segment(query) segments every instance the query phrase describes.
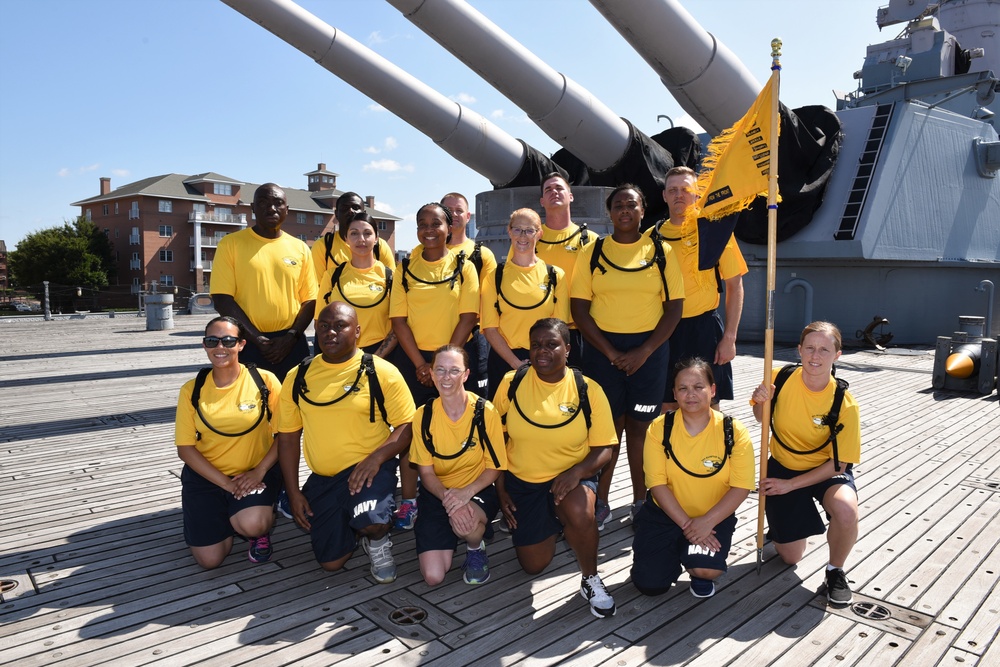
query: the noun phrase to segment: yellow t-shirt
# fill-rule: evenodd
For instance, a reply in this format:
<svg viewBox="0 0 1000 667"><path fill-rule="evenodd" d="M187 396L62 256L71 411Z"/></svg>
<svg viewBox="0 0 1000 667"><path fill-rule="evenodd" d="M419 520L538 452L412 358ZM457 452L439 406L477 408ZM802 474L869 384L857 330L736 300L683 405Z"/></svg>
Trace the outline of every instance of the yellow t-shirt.
<svg viewBox="0 0 1000 667"><path fill-rule="evenodd" d="M315 406L301 397L297 406L293 399L293 386L299 367L293 368L283 381L277 431L288 434L303 429L303 452L309 468L320 475L332 476L356 464L384 444L390 433L389 427L382 419L376 402L374 423L370 422L370 398L368 378L363 373L356 389L354 385L360 366L362 353L359 349L355 357L341 364L329 364L319 356L314 357L305 373L309 399L317 403L323 403L349 395L333 405ZM411 421L414 411L413 400L399 371L391 364L378 357L373 357L376 372L385 400L385 407L389 423L396 427Z"/></svg>
<svg viewBox="0 0 1000 667"><path fill-rule="evenodd" d="M773 427L783 442L795 451L806 451L815 449L828 439L831 430L820 421L828 414L833 402L836 384L832 375L825 389L819 392L809 391L802 380L802 368L797 368L783 385L774 410ZM858 406L848 390L844 397L840 412L839 421L844 427L837 436L838 456L842 464L860 462L860 422ZM787 468L802 471L811 470L833 459L832 442L815 454L793 454L776 442L773 432L770 443L770 452L774 459ZM773 371L772 378L776 377L779 369Z"/></svg>
<svg viewBox="0 0 1000 667"><path fill-rule="evenodd" d="M388 284L386 280L386 266L380 262L375 262L370 269L359 269L349 263L345 265L338 282L340 286L332 284L332 276L337 267L331 266L320 280L314 319L318 319L320 312L330 303L337 301L345 302L354 307L357 314L358 323L361 327L361 334L357 344L361 348L383 341L390 331Z"/></svg>
<svg viewBox="0 0 1000 667"><path fill-rule="evenodd" d="M539 319L553 317L569 321L569 286L562 269L553 265L556 281L555 289L549 289L549 277L545 262L538 261L531 267L522 267L508 261L504 266L501 286L504 298L498 298L495 277L481 284L482 302L482 312L481 325L483 329L496 327L511 349L530 347L529 329Z"/></svg>
<svg viewBox="0 0 1000 667"><path fill-rule="evenodd" d="M705 515L732 488L752 490L756 487L754 449L747 429L737 420L732 420L735 444L731 454L724 464L725 446L723 413L713 410L711 421L702 432L694 436L688 433L680 413L676 412L670 440L674 458L667 459L663 444L664 415L658 417L648 426L643 453L643 469L647 488L666 485L689 517L695 518ZM675 457L687 471L704 474L721 465L719 472L707 478L695 477L686 473L676 464Z"/></svg>
<svg viewBox="0 0 1000 667"><path fill-rule="evenodd" d="M482 268L478 275L480 286L482 286L485 282L494 280L494 275L497 265L497 261L494 253L485 244L481 246ZM462 244L447 246L450 252L457 255L458 252L464 251L467 259L471 263L471 256L475 248L475 240L467 238Z"/></svg>
<svg viewBox="0 0 1000 667"><path fill-rule="evenodd" d="M271 447L273 439L273 426L276 426L281 386L275 375L269 371L257 369L270 393L268 403L273 414L270 423L266 414L254 430L247 434L236 437L227 437L212 431L198 415L191 402L195 380L190 380L182 386L178 399L175 422L175 445L180 446L193 446L217 469L225 475L232 476L248 471L259 464ZM217 388L212 373L208 373L201 391L199 403L201 412L214 428L225 433L240 433L252 427L261 413L261 395L246 367L241 367L239 376L232 384L221 389Z"/></svg>
<svg viewBox="0 0 1000 667"><path fill-rule="evenodd" d="M331 268L342 263L350 261L352 254L347 242L336 232L330 232L334 235L330 253L334 261L329 260L326 255L325 235L314 241L310 251L317 282L322 283L322 275ZM376 259L395 272L396 265L393 253L387 242L379 236L378 243L378 255Z"/></svg>
<svg viewBox="0 0 1000 667"><path fill-rule="evenodd" d="M697 221L689 221L681 226L675 226L668 219L659 226L660 233L669 244L680 264L684 280L685 296L682 318L694 317L716 309L721 301L714 267L703 271L698 271L699 257L699 242ZM746 274L748 269L734 236L731 235L718 262L719 274L723 281L733 277ZM651 228L646 235L653 233Z"/></svg>
<svg viewBox="0 0 1000 667"><path fill-rule="evenodd" d="M579 414L565 425L555 428L544 428L530 424L521 413L537 424L553 426L562 424L579 411L579 397L573 373L568 368L563 379L556 383L546 383L539 379L533 369L529 369L517 389L516 399L521 412L508 399L508 388L516 371L507 372L500 384L495 397L495 406L500 415L506 415L508 470L523 481L537 483L549 481L585 459L591 448L614 445L618 440L608 400L600 385L585 377L590 405L592 426L588 432L583 414Z"/></svg>
<svg viewBox="0 0 1000 667"><path fill-rule="evenodd" d="M473 430L471 440L470 434L477 396L466 391L468 401L465 412L457 422L453 422L446 414L439 398L434 399L430 427L433 445L437 456L432 456L426 445L423 435L423 417L426 405L418 408L412 422L412 439L410 449L410 463L420 466L432 466L435 473L445 488L463 488L472 483L487 469L505 470L507 466L506 449L504 445L503 429L500 417L493 405L486 400L484 407L484 422L487 437L499 462L499 466L495 466L489 451L480 440L479 429ZM452 456L463 450L464 445L471 441L471 445L455 458L441 458L441 456Z"/></svg>
<svg viewBox="0 0 1000 667"><path fill-rule="evenodd" d="M249 228L225 236L219 242L213 263L210 288L211 293L231 295L257 329L263 332L274 332L291 327L303 303L316 299L317 288L309 248L301 241L284 232L276 239L264 238Z"/></svg>
<svg viewBox="0 0 1000 667"><path fill-rule="evenodd" d="M468 260L463 264L461 278L455 278L453 287L448 280L454 275L457 265L456 256L447 252L442 259L432 262L425 261L422 256L422 246L418 245L411 253L408 271L401 266L394 274L392 292L390 298L390 318L405 317L419 350L432 351L449 343L459 321L460 313L479 313L479 283L474 266ZM408 285L408 290L403 288L404 275Z"/></svg>
<svg viewBox="0 0 1000 667"><path fill-rule="evenodd" d="M566 228L557 231L543 225L542 230L542 235L536 246L536 255L546 263L562 268L571 281L575 265L584 247L591 245L599 236L589 229L587 243L583 245L579 226L571 222Z"/></svg>
<svg viewBox="0 0 1000 667"><path fill-rule="evenodd" d="M643 236L635 243L619 244L609 236L604 239L600 264L606 271L596 268L591 273L590 264L596 245L588 245L580 254L571 287L571 298L591 301L590 312L597 325L602 331L614 333L639 333L653 331L664 312L663 302L667 300L659 267L654 258L654 245L649 237ZM670 300L684 299L684 285L679 263L668 245L664 243L665 275ZM613 268L610 263L625 268L642 270L626 271Z"/></svg>

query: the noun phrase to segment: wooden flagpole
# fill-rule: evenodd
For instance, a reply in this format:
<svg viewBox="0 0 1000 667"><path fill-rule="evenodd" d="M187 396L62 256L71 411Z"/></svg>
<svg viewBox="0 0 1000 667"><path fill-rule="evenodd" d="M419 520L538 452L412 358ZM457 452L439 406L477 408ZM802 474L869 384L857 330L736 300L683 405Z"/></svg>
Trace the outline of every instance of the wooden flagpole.
<svg viewBox="0 0 1000 667"><path fill-rule="evenodd" d="M772 373L774 334L774 303L776 276L776 250L778 153L780 72L781 40L776 38L771 41L772 53L772 75L775 79L771 105L771 125L769 142L768 216L767 269L766 320L763 382L769 386L772 382ZM766 497L763 492L762 481L766 478L770 433L771 400L767 400L762 407L758 493L757 558L757 573L760 574L763 561L765 511Z"/></svg>

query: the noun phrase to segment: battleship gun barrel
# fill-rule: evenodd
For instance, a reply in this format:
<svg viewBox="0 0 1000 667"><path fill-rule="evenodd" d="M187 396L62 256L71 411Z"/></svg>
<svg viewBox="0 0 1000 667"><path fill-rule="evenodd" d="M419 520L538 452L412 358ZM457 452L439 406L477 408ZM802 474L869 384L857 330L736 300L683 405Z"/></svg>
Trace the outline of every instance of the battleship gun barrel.
<svg viewBox="0 0 1000 667"><path fill-rule="evenodd" d="M661 78L663 83L685 111L710 134L714 135L738 121L753 104L762 87L746 66L712 34L704 29L676 0L590 0L592 4Z"/></svg>
<svg viewBox="0 0 1000 667"><path fill-rule="evenodd" d="M447 98L350 37L289 0L221 0L226 4L304 53L326 69L371 98L426 135L453 157L499 186L515 181L533 150L480 115Z"/></svg>
<svg viewBox="0 0 1000 667"><path fill-rule="evenodd" d="M601 171L613 167L627 151L631 137L630 126L580 85L552 68L479 12L461 0L387 0L404 16L445 48L524 111L534 123L593 170Z"/></svg>

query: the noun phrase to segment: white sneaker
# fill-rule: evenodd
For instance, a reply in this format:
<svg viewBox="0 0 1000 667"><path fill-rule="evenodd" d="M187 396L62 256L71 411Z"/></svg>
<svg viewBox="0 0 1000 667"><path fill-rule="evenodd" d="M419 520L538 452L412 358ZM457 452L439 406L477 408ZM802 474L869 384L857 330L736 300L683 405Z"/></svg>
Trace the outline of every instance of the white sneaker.
<svg viewBox="0 0 1000 667"><path fill-rule="evenodd" d="M379 541L374 541L366 537L362 538L362 545L371 562L371 573L377 582L386 584L394 581L396 577L396 568L391 550L392 543L387 535Z"/></svg>
<svg viewBox="0 0 1000 667"><path fill-rule="evenodd" d="M616 615L616 606L612 597L608 592L599 575L595 574L588 577L583 577L580 592L581 596L589 602L591 613L598 618L604 618Z"/></svg>

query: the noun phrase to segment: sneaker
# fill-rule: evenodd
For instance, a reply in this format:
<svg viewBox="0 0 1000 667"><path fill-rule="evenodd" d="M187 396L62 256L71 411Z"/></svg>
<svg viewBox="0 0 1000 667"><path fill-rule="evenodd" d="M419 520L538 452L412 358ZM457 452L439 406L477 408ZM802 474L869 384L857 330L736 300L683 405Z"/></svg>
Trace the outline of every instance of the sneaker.
<svg viewBox="0 0 1000 667"><path fill-rule="evenodd" d="M394 527L398 530L412 530L418 514L417 504L415 500L403 500L394 515Z"/></svg>
<svg viewBox="0 0 1000 667"><path fill-rule="evenodd" d="M852 592L849 586L846 574L843 570L838 568L826 571L827 598L831 605L837 607L849 605L853 599Z"/></svg>
<svg viewBox="0 0 1000 667"><path fill-rule="evenodd" d="M283 488L279 493L276 503L276 511L288 519L293 519L288 496L285 490Z"/></svg>
<svg viewBox="0 0 1000 667"><path fill-rule="evenodd" d="M588 577L583 577L580 590L580 595L589 602L591 613L598 618L604 618L614 616L616 612L616 608L615 603L612 597L608 592L599 575L595 574Z"/></svg>
<svg viewBox="0 0 1000 667"><path fill-rule="evenodd" d="M715 593L714 581L692 576L690 583L690 591L693 596L697 598L707 598L712 597Z"/></svg>
<svg viewBox="0 0 1000 667"><path fill-rule="evenodd" d="M256 538L250 538L249 541L248 559L254 563L261 563L266 562L271 558L272 552L272 548L270 542L270 535L266 534Z"/></svg>
<svg viewBox="0 0 1000 667"><path fill-rule="evenodd" d="M612 514L608 504L598 500L596 504L595 518L596 520L598 530L603 531L605 524L612 518Z"/></svg>
<svg viewBox="0 0 1000 667"><path fill-rule="evenodd" d="M500 532L507 533L511 532L510 526L505 516L501 514L497 527Z"/></svg>
<svg viewBox="0 0 1000 667"><path fill-rule="evenodd" d="M371 574L378 583L392 583L396 577L396 568L391 550L392 543L387 535L380 541L373 541L366 537L362 538L362 547L371 560Z"/></svg>
<svg viewBox="0 0 1000 667"><path fill-rule="evenodd" d="M629 520L634 523L636 516L644 504L644 500L639 500L632 503L630 507L629 514Z"/></svg>
<svg viewBox="0 0 1000 667"><path fill-rule="evenodd" d="M462 567L465 572L463 578L466 584L475 585L484 583L488 581L490 576L488 560L488 556L485 550L485 544L481 541L478 549L472 550L467 550L466 559Z"/></svg>

